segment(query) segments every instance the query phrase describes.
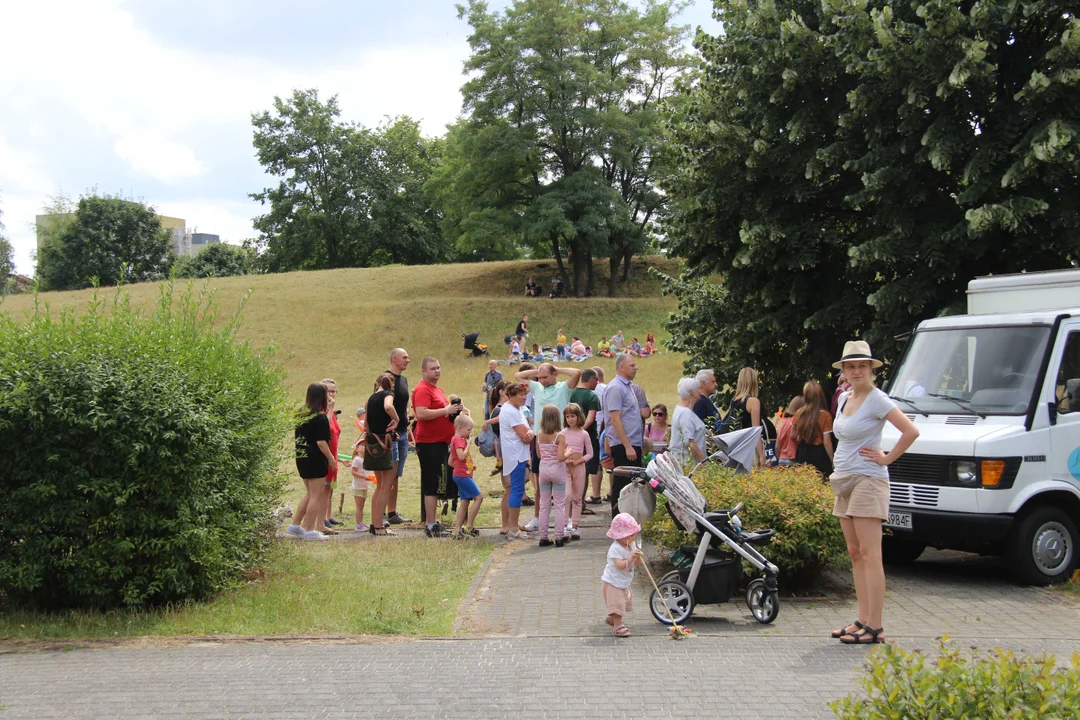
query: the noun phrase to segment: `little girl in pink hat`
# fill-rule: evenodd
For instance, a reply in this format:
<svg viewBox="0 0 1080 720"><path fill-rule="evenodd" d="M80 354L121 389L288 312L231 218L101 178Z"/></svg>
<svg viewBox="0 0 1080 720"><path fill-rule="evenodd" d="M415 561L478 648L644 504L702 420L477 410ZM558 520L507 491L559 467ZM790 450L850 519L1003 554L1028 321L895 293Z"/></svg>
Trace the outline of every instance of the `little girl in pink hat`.
<svg viewBox="0 0 1080 720"><path fill-rule="evenodd" d="M633 610L632 601L631 586L634 575L634 566L643 563L642 553L633 539L641 531L641 527L633 517L627 513L619 513L612 520L607 536L614 540L607 554L607 563L602 576L602 592L607 612L605 622L613 628L614 635L618 637L627 637L631 634L629 630L622 622L624 615Z"/></svg>

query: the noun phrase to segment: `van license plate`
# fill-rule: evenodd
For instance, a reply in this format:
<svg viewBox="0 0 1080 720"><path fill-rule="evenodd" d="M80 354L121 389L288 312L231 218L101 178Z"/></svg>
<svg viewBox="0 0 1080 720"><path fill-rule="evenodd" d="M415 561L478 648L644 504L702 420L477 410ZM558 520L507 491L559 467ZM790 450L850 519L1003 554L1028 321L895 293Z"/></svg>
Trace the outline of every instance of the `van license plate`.
<svg viewBox="0 0 1080 720"><path fill-rule="evenodd" d="M889 512L887 522L884 524L889 527L912 530L912 514L904 512Z"/></svg>

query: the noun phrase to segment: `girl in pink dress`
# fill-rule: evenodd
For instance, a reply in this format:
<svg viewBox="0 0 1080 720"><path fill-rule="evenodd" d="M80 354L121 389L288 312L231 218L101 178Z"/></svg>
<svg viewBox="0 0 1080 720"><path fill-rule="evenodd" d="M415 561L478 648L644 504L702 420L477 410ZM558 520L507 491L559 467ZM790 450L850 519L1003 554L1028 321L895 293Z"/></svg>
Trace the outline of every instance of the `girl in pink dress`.
<svg viewBox="0 0 1080 720"><path fill-rule="evenodd" d="M572 501L570 540L580 540L579 532L583 498L586 480L586 465L593 455L592 443L588 433L582 428L586 419L583 410L575 403L569 403L563 413L565 428L560 435L564 440L564 458L570 481L570 489Z"/></svg>

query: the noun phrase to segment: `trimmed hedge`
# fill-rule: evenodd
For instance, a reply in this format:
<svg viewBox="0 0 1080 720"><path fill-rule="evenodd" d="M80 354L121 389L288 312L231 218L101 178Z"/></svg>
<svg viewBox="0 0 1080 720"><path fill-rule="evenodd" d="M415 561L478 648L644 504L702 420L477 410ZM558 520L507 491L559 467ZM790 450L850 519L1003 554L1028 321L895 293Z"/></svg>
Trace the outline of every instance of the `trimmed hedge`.
<svg viewBox="0 0 1080 720"><path fill-rule="evenodd" d="M823 569L846 553L846 543L839 522L832 514L834 496L828 484L822 483L820 473L812 467L762 468L746 474L736 475L733 471L711 464L702 467L694 476L694 482L705 497L709 508L728 509L742 501L746 507L739 515L745 529L773 528L776 532L771 544L762 549L763 554L781 569L779 581L782 592L795 592L814 584ZM644 526L646 537L664 547L671 548L693 542L693 537L678 530L664 506L665 499L658 496L657 511Z"/></svg>
<svg viewBox="0 0 1080 720"><path fill-rule="evenodd" d="M927 658L918 650L909 652L888 643L871 653L867 672L862 681L864 693L855 694L829 704L837 717L846 720L872 720L898 718L984 718L1019 720L1040 720L1044 718L1075 718L1080 707L1080 655L1073 654L1070 665L1058 667L1054 656L1029 657L998 649L986 653L962 652L947 645L948 635L940 641L940 656L936 659Z"/></svg>
<svg viewBox="0 0 1080 720"><path fill-rule="evenodd" d="M133 310L121 289L108 303L95 296L81 315L68 308L55 317L39 302L26 322L0 315L0 552L0 597L39 608L144 606L205 597L235 584L243 570L260 565L273 538L271 512L285 485L279 469L292 421L281 369L274 363L272 349L257 351L234 339L240 313L216 330L213 294L193 295L192 286L175 299L173 283L162 284L156 310L146 315Z"/></svg>

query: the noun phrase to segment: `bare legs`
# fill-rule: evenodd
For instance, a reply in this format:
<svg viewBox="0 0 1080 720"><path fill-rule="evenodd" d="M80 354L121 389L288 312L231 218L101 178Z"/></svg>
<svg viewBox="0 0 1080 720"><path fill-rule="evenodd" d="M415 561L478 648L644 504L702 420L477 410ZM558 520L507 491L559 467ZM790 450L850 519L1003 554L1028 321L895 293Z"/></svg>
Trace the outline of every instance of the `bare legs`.
<svg viewBox="0 0 1080 720"><path fill-rule="evenodd" d="M854 517L839 519L846 539L851 560L858 604L858 620L869 628L882 628L882 618L885 589L885 578L881 552L882 520L877 518ZM854 626L848 626L846 629L850 635L859 630Z"/></svg>
<svg viewBox="0 0 1080 720"><path fill-rule="evenodd" d="M323 507L323 499L325 495L325 478L317 478L313 479L303 479L306 492L298 505L294 520L306 531L315 530L317 523L321 525L324 512Z"/></svg>
<svg viewBox="0 0 1080 720"><path fill-rule="evenodd" d="M396 470L392 469L376 471L377 483L372 500L371 516L372 520L371 527L375 528L376 534L385 534L383 523L384 511L387 506L388 498L391 494L396 476Z"/></svg>

